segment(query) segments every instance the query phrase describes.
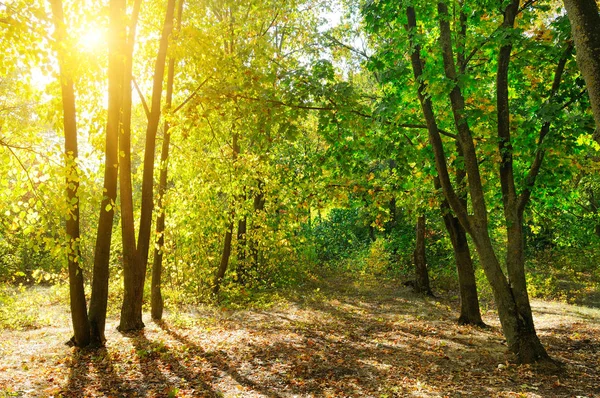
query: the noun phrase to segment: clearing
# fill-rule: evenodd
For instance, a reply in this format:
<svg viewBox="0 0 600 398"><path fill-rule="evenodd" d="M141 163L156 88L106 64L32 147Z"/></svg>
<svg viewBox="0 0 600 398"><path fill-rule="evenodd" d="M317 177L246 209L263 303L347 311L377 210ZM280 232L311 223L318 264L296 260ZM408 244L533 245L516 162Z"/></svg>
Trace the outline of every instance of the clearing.
<svg viewBox="0 0 600 398"><path fill-rule="evenodd" d="M555 302L533 301L534 315L540 337L552 357L563 364L558 370L513 365L507 352L494 311L484 312L484 321L492 327L485 329L455 325L457 302L443 298L420 298L407 288L369 280L337 279L302 292L297 292L266 310L236 310L212 307L196 308L187 312L167 313L164 322L157 324L145 318L146 328L143 332L125 335L116 332L117 319L111 318L107 326L107 345L105 349L92 351L69 348L64 344L71 336L69 319L63 306L54 304L40 310L50 314L61 313L47 326L35 330L0 330L0 397L365 397L600 397L600 310Z"/></svg>

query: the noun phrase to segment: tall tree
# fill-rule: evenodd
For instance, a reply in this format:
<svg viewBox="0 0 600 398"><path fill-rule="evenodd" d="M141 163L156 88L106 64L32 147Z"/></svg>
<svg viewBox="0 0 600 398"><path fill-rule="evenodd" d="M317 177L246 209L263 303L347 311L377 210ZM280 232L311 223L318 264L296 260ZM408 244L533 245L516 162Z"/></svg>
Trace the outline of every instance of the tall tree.
<svg viewBox="0 0 600 398"><path fill-rule="evenodd" d="M168 0L167 7L154 69L151 107L149 111L146 132L142 188L141 210L137 245L135 241L135 230L133 212L133 196L131 180L131 154L130 137L131 129L123 129L121 150L125 161L121 170L121 187L124 281L124 295L119 328L122 332L140 329L144 327L142 316L143 292L149 252L153 209L154 162L155 158L156 139L161 113L161 102L164 76L169 38L173 29L175 5L175 0ZM128 44L128 55L132 53L135 35L130 33ZM126 92L131 96L131 80L129 75L125 77ZM130 114L122 114L130 120L131 104L130 101L122 108ZM126 70L127 75L131 70L129 64ZM128 62L132 62L132 57L127 57Z"/></svg>
<svg viewBox="0 0 600 398"><path fill-rule="evenodd" d="M512 160L513 148L510 133L508 86L508 71L512 49L512 31L519 8L519 1L511 1L503 12L503 22L500 28L507 36L502 42L498 54L498 67L496 75L497 107L498 122L497 129L500 157L499 172L507 235L507 250L506 267L509 275L504 275L490 237L488 215L479 162L475 148L474 136L468 121L464 97L455 65L448 10L445 2L438 3L439 43L443 61L445 78L451 83L449 96L455 127L458 133L456 137L462 151L467 178L466 182L473 214L469 214L449 176L446 154L431 96L427 94L430 82L425 74L415 10L412 6L406 6L407 29L412 50L411 61L414 76L418 86L418 96L429 133L429 140L434 153L436 167L444 195L465 230L471 235L487 277L493 289L501 322L510 350L515 353L521 362L531 362L548 359L547 353L536 335L525 283L522 227L523 223L523 212L540 169L544 154L542 145L550 124L543 123L537 142L538 148L526 179L526 184L521 193L517 194ZM560 62L555 75L555 82L560 80L564 63Z"/></svg>
<svg viewBox="0 0 600 398"><path fill-rule="evenodd" d="M164 198L167 190L168 172L168 165L171 136L170 125L169 119L165 118L163 129L163 138L161 150L159 183L158 188L158 213L156 225L156 232L157 240L154 255L152 269L151 294L151 315L154 320L161 320L162 316L164 304L161 289L161 284L162 266L164 246L165 222L166 212ZM167 77L165 113L166 115L171 111L172 103L175 69L175 55L171 55L168 66ZM175 36L181 29L181 24L184 0L179 0L176 19L177 23L175 30Z"/></svg>
<svg viewBox="0 0 600 398"><path fill-rule="evenodd" d="M69 60L69 51L72 51L66 40L67 36L65 25L62 0L52 0L51 3L55 32L56 48L60 72L59 76L62 95L63 119L63 126L65 137L64 157L65 161L66 183L66 196L70 212L66 216L66 225L68 268L71 312L74 334L73 343L79 347L86 347L90 342L90 324L88 320L87 313L82 269L80 265L80 219L78 190L79 186L77 129L77 122L74 85L71 73L72 64Z"/></svg>
<svg viewBox="0 0 600 398"><path fill-rule="evenodd" d="M125 20L126 0L111 0L109 7L109 50L108 73L108 110L105 140L105 153L103 195L100 210L94 256L92 291L90 302L89 317L91 329L91 341L93 345L102 346L105 341L105 329L108 298L109 268L112 234L114 219L114 209L117 195L118 167L119 162L118 151L119 132L121 124L121 111L123 84Z"/></svg>
<svg viewBox="0 0 600 398"><path fill-rule="evenodd" d="M564 0L564 2L571 25L572 35L575 43L577 56L577 62L586 83L588 93L596 125L596 131L594 135L595 140L600 143L600 15L597 0Z"/></svg>

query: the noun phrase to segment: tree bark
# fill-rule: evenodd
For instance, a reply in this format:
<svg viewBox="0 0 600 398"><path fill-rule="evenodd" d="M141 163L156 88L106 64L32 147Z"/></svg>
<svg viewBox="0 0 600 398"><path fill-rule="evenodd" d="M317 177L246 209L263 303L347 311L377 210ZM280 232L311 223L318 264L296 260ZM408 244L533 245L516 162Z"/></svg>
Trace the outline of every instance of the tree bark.
<svg viewBox="0 0 600 398"><path fill-rule="evenodd" d="M258 233L259 227L254 223L252 229L252 234L248 242L249 246L248 250L252 258L252 262L250 265L251 269L258 269L260 261L259 241L258 237ZM260 179L257 184L258 186L258 192L255 194L253 203L254 217L260 212L264 210L265 204L265 199L264 184Z"/></svg>
<svg viewBox="0 0 600 398"><path fill-rule="evenodd" d="M596 131L594 135L595 140L600 143L600 17L598 5L595 0L564 0L565 7L570 21L572 34L575 44L577 55L577 63L586 83L586 85L596 126Z"/></svg>
<svg viewBox="0 0 600 398"><path fill-rule="evenodd" d="M415 283L414 290L418 293L429 295L433 295L430 287L428 271L426 261L426 247L425 242L426 220L424 215L420 215L417 220L416 229L416 239L415 248L413 254L413 260L415 267Z"/></svg>
<svg viewBox="0 0 600 398"><path fill-rule="evenodd" d="M66 233L68 241L67 251L70 298L70 305L74 334L74 344L78 347L86 347L90 342L90 326L87 314L83 275L79 262L81 258L79 246L80 240L80 219L78 191L79 183L77 161L78 153L76 110L74 86L73 80L67 71L70 66L66 54L66 33L62 0L52 0L51 5L57 45L57 51L59 64L63 111L63 123L65 138L65 145L64 149L66 178L66 197L70 212L66 216Z"/></svg>
<svg viewBox="0 0 600 398"><path fill-rule="evenodd" d="M123 225L124 273L124 293L119 330L122 332L142 329L144 325L142 318L143 292L149 251L153 208L153 189L154 161L156 145L156 136L160 119L161 109L161 98L169 39L173 27L175 0L169 0L168 3L155 66L152 96L152 103L147 125L142 186L142 197L140 221L137 245L135 245L135 238L132 226L132 220L127 220L127 225ZM129 186L121 190L121 199L125 196L128 203L132 202L131 179L129 175ZM133 216L132 206L128 210L127 218ZM128 256L124 256L126 243L128 247ZM127 91L131 92L129 80L128 87ZM129 43L133 47L133 39Z"/></svg>
<svg viewBox="0 0 600 398"><path fill-rule="evenodd" d="M165 226L165 220L166 214L164 198L167 189L168 173L168 162L171 136L170 131L170 124L168 120L165 120L163 130L163 139L161 151L160 171L158 191L158 203L159 211L156 226L156 233L157 239L152 268L151 295L151 315L153 320L161 320L163 312L164 306L161 289L161 281ZM175 58L171 57L169 61L167 76L166 99L165 107L168 112L171 108L172 104L173 88L174 84ZM176 33L180 31L184 0L180 0L177 12L177 22Z"/></svg>

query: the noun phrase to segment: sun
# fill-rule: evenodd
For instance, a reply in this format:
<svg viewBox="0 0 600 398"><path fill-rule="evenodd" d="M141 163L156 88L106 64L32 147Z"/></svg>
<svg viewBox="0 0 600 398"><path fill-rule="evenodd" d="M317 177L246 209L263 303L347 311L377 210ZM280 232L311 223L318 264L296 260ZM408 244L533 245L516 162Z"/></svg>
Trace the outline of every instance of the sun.
<svg viewBox="0 0 600 398"><path fill-rule="evenodd" d="M80 48L83 52L96 52L102 49L106 44L106 32L102 29L98 27L93 27L91 26L84 29L78 39L78 43Z"/></svg>

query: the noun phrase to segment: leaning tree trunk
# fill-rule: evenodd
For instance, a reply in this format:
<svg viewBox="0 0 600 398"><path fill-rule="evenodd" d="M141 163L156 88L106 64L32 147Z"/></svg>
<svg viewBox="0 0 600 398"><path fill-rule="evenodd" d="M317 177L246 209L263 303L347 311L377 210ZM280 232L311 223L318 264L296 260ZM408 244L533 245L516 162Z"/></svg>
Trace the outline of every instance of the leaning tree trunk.
<svg viewBox="0 0 600 398"><path fill-rule="evenodd" d="M426 247L425 242L426 220L424 215L420 215L417 220L416 229L416 239L415 248L413 254L413 259L415 267L415 281L414 288L417 293L421 293L429 295L433 295L430 287L428 271L426 261Z"/></svg>
<svg viewBox="0 0 600 398"><path fill-rule="evenodd" d="M474 268L465 230L460 224L459 220L451 215L448 207L443 217L443 219L447 230L450 236L455 259L458 277L460 297L460 315L458 319L458 324L468 324L482 326L484 325L481 315L478 298Z"/></svg>
<svg viewBox="0 0 600 398"><path fill-rule="evenodd" d="M586 83L587 88L596 125L596 132L594 136L595 140L600 143L600 17L598 5L596 0L564 0L565 7L571 24L571 29L575 44L577 56L577 63Z"/></svg>
<svg viewBox="0 0 600 398"><path fill-rule="evenodd" d="M229 222L228 229L225 234L224 243L219 267L213 283L213 294L218 294L223 279L227 270L231 253L234 222ZM231 218L233 219L234 216L232 212Z"/></svg>
<svg viewBox="0 0 600 398"><path fill-rule="evenodd" d="M173 29L175 0L169 0L168 3L155 66L152 95L152 103L146 131L146 141L144 153L144 163L142 185L142 198L139 231L136 246L131 219L127 225L123 225L124 274L124 293L119 330L122 332L142 329L144 325L142 318L142 311L144 286L150 243L153 206L153 193L154 161L156 145L156 136L160 119L161 109L161 98L169 37ZM131 202L132 193L130 184L125 191L122 188L122 197L127 196L126 201ZM126 217L132 218L132 206L129 207ZM125 256L126 242L128 246L129 256ZM133 39L129 44L133 46Z"/></svg>
<svg viewBox="0 0 600 398"><path fill-rule="evenodd" d="M70 306L74 333L73 342L77 347L86 347L90 342L90 327L87 315L86 302L82 269L79 262L81 258L79 246L80 240L79 200L78 195L79 182L77 162L78 154L75 95L73 78L65 72L69 69L66 48L61 47L65 45L66 33L62 0L53 0L51 4L56 40L58 45L57 49L60 73L60 82L62 95L63 115L63 122L65 138L65 145L64 149L66 176L66 195L69 211L66 216L66 233L68 241L67 251L70 297Z"/></svg>

